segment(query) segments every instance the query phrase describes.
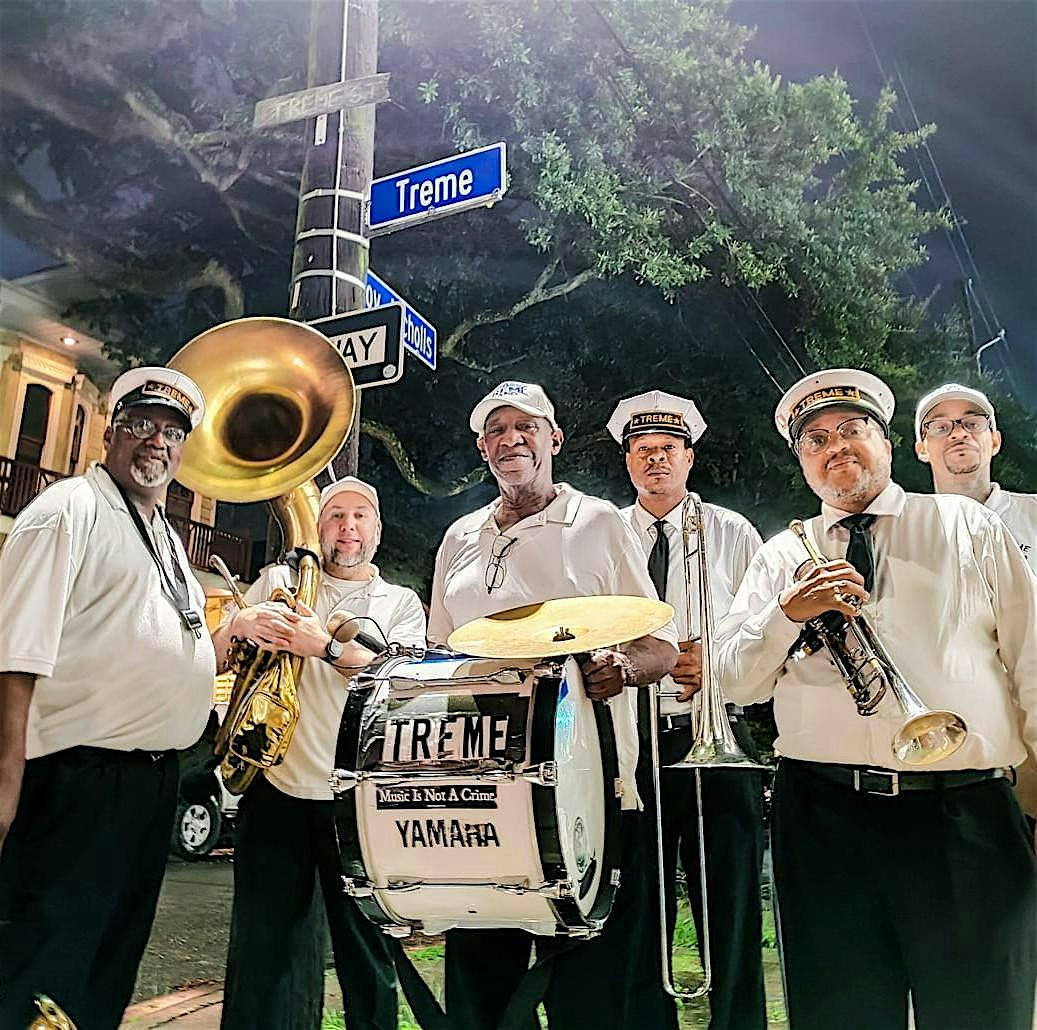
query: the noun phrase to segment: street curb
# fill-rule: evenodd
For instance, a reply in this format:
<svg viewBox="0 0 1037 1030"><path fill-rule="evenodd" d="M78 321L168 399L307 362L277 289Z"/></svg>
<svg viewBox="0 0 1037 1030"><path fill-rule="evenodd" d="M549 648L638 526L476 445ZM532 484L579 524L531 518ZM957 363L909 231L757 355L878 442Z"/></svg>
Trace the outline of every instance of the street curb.
<svg viewBox="0 0 1037 1030"><path fill-rule="evenodd" d="M151 1030L199 1014L191 1023L200 1027L208 1023L200 1013L204 1010L223 1004L223 981L214 981L198 986L174 991L166 995L139 1002L126 1010L121 1027L134 1030ZM211 1014L217 1018L212 1025L217 1026L219 1021L218 1011Z"/></svg>

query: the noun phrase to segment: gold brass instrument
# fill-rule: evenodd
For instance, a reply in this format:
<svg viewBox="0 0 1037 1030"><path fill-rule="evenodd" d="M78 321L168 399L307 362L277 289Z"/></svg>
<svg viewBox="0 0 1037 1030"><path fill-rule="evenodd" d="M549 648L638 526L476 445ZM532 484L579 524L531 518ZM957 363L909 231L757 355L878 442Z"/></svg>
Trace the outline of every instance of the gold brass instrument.
<svg viewBox="0 0 1037 1030"><path fill-rule="evenodd" d="M872 715L888 690L906 718L894 735L891 744L893 755L903 764L922 766L942 760L957 751L967 739L967 727L962 717L952 711L928 709L906 681L863 612L859 610L857 615L841 617L845 625L832 625L822 617L810 620L807 625L826 648L862 716ZM802 542L814 566L819 566L828 561L809 538L802 520L793 520L788 527Z"/></svg>
<svg viewBox="0 0 1037 1030"><path fill-rule="evenodd" d="M28 1030L76 1030L75 1024L57 1004L45 995L37 994L34 998L34 1002L40 1014L29 1024Z"/></svg>
<svg viewBox="0 0 1037 1030"><path fill-rule="evenodd" d="M682 536L687 628L690 634L692 626L692 582L697 578L702 685L692 700L693 739L691 748L681 760L666 767L693 771L695 779L699 849L699 869L702 903L702 940L698 943L704 976L700 986L693 991L680 990L674 985L667 923L661 803L658 718L651 718L650 737L655 807L661 950L661 973L664 990L672 997L685 1001L708 994L712 984L709 914L701 770L715 767L763 770L762 766L747 757L734 737L713 667L712 640L714 621L702 503L698 495L689 491L682 505ZM664 696L677 697L675 692L663 692L653 685L650 711L658 715L658 699ZM692 557L697 557L697 577L692 576ZM697 548L692 552L692 537L697 538Z"/></svg>
<svg viewBox="0 0 1037 1030"><path fill-rule="evenodd" d="M295 607L298 602L312 608L320 580L320 547L317 525L319 494L311 479L331 462L348 436L355 408L355 388L346 362L323 334L309 326L279 317L243 318L214 327L193 339L173 357L170 366L188 374L199 386L206 399L206 418L188 437L178 479L189 488L217 499L242 503L268 500L283 533L285 550L295 549L299 555L299 583L294 592L276 590L270 599ZM240 643L234 660L236 675L228 710L215 744L227 790L238 795L245 790L257 772L282 762L299 717L298 682L303 659Z"/></svg>

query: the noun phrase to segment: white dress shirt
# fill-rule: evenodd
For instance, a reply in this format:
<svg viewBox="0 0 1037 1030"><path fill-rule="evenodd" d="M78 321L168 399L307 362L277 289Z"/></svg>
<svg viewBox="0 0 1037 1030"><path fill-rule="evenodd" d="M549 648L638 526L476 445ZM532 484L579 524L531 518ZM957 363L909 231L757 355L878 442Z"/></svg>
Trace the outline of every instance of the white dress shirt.
<svg viewBox="0 0 1037 1030"><path fill-rule="evenodd" d="M703 501L702 506L710 591L715 627L727 613L750 560L762 542L759 533L745 517L725 508ZM683 528L684 503L680 503L663 517L669 545L669 560L665 600L674 607L674 620L679 640L685 641L700 637L700 601L697 533L692 528L686 555ZM647 558L654 546L657 532L655 527L656 517L637 503L621 511L640 539ZM660 682L660 712L667 715L685 713L691 710L692 702L678 702L674 696L681 688L669 675Z"/></svg>
<svg viewBox="0 0 1037 1030"><path fill-rule="evenodd" d="M263 773L281 792L297 798L315 800L330 800L334 797L328 781L333 768L340 725L350 679L321 659L305 659L298 687L300 716L283 762ZM382 632L390 642L421 647L425 645L426 619L420 600L413 590L386 582L373 564L374 577L358 581L338 579L322 571L317 596L312 607L316 616L325 624L332 611L341 610L372 619L360 622L360 631L379 640ZM293 590L299 578L287 565L279 564L266 567L244 596L249 605L266 600L277 587Z"/></svg>
<svg viewBox="0 0 1037 1030"><path fill-rule="evenodd" d="M935 769L979 769L1015 765L1037 750L1037 582L1001 520L977 502L963 496L908 494L891 482L866 510L878 516L871 530L875 557L875 585L865 611L878 636L911 687L930 708L952 710L964 718L970 733L965 744ZM722 689L733 699L746 704L774 697L778 737L775 750L790 758L904 769L892 754L890 741L904 718L889 691L874 715L861 717L824 649L799 661L786 659L803 626L786 618L778 602L779 594L793 583L794 570L808 557L801 542L788 530L767 541L752 560L729 613L717 630L718 669ZM835 523L847 514L824 503L821 514L807 521L807 533L829 558L845 557L849 532Z"/></svg>
<svg viewBox="0 0 1037 1030"><path fill-rule="evenodd" d="M985 506L997 513L1008 528L1019 546L1032 570L1037 574L1037 494L1026 494L1004 491L997 483L993 483L991 491L985 502Z"/></svg>
<svg viewBox="0 0 1037 1030"><path fill-rule="evenodd" d="M120 492L106 470L95 464L83 476L66 479L48 488L20 513L0 555L0 671L31 673L36 677L28 718L27 757L31 759L83 744L123 751L187 748L200 737L211 705L216 662L211 638L203 629L199 638L185 627L173 602L164 594L162 578L133 521ZM192 607L202 617L206 601L177 534L169 532L158 507L148 528L168 571L176 561L184 575Z"/></svg>
<svg viewBox="0 0 1037 1030"><path fill-rule="evenodd" d="M495 518L500 500L461 518L448 528L437 555L429 618L429 640L442 645L454 629L474 619L519 606L564 597L614 595L657 596L648 573L640 542L614 505L557 483L557 496L544 510L519 521L501 534ZM624 809L640 808L634 777L638 753L636 689L627 689L609 702L616 734ZM503 560L503 577L499 587L487 590L486 571L492 554L501 552L501 536L513 540ZM672 621L652 635L676 647L677 635Z"/></svg>

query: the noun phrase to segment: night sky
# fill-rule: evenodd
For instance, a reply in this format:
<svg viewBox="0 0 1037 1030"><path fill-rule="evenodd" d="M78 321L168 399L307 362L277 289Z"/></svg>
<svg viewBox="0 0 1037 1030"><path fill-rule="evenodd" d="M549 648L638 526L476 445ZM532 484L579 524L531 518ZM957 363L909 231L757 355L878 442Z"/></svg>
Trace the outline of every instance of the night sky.
<svg viewBox="0 0 1037 1030"><path fill-rule="evenodd" d="M1008 341L986 349L983 366L999 375L1020 401L1037 408L1037 2L1026 0L747 0L733 4L731 17L759 28L748 53L796 82L838 69L864 104L875 98L883 80L877 62L894 81L899 69L921 122L936 122L939 131L928 143L976 264L978 276L958 239L956 255L946 234L934 234L927 242L931 261L911 273L901 288L924 298L939 286L933 305L936 314L961 301L962 280L969 275L983 310L976 312L976 331L981 343L1004 326ZM3 275L20 275L52 263L3 237ZM922 184L918 200L934 207L943 202L943 192L924 152L920 170L911 154L906 157L911 177L928 177L936 202ZM899 114L913 128L913 116L902 95Z"/></svg>
<svg viewBox="0 0 1037 1030"><path fill-rule="evenodd" d="M734 19L759 28L748 53L796 82L837 70L849 82L852 93L866 103L875 97L883 82L879 62L896 89L898 68L921 123L935 122L939 130L928 143L962 229L979 271L978 279L960 242L955 238L962 261L990 321L1006 329L1007 345L997 344L983 352L984 368L999 374L1018 399L1037 409L1037 4L1029 0L843 0L753 0L732 5ZM901 288L924 298L939 285L933 304L937 312L960 300L963 273L945 233L928 238L929 263L913 271ZM940 203L944 196L923 151L920 164ZM910 128L915 123L900 89L899 112ZM904 157L911 178L923 178L912 154ZM989 338L983 317L976 313L976 331L982 342ZM933 206L924 182L917 195L920 202Z"/></svg>

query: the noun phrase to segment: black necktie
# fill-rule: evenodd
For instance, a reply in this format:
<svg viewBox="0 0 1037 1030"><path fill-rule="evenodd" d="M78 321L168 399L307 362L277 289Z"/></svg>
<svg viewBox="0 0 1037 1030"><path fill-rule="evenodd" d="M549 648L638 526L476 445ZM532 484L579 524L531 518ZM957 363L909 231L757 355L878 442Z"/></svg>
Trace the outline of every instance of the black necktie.
<svg viewBox="0 0 1037 1030"><path fill-rule="evenodd" d="M666 532L666 523L662 520L658 520L653 524L656 531L656 539L648 559L648 571L660 599L665 601L668 577L669 555L669 543Z"/></svg>
<svg viewBox="0 0 1037 1030"><path fill-rule="evenodd" d="M877 517L873 514L856 514L841 519L839 524L849 529L850 537L845 559L863 575L865 588L870 594L874 584L874 558L871 539L870 528Z"/></svg>
<svg viewBox="0 0 1037 1030"><path fill-rule="evenodd" d="M648 571L660 600L665 601L668 577L669 555L669 543L666 531L666 524L664 520L659 520L654 523L656 538L648 559ZM637 691L638 699L638 712L639 734L644 747L644 754L648 753L650 708L649 701L649 690L641 689Z"/></svg>

